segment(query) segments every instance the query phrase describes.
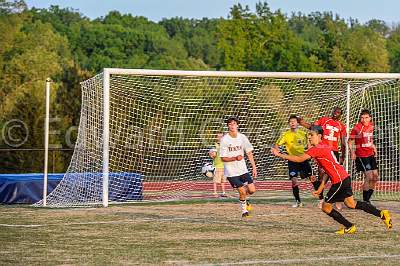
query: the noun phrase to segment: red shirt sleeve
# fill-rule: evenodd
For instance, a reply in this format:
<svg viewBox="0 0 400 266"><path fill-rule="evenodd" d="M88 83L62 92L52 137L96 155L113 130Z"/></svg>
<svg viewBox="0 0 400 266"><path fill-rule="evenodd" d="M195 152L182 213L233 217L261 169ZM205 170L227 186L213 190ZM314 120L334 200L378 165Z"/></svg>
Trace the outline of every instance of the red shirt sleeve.
<svg viewBox="0 0 400 266"><path fill-rule="evenodd" d="M315 121L314 125L316 125L321 126L323 123L325 117L321 117L321 118L316 121Z"/></svg>
<svg viewBox="0 0 400 266"><path fill-rule="evenodd" d="M306 154L312 157L313 158L317 157L319 153L319 151L318 153L319 149L315 147L312 147L306 151Z"/></svg>

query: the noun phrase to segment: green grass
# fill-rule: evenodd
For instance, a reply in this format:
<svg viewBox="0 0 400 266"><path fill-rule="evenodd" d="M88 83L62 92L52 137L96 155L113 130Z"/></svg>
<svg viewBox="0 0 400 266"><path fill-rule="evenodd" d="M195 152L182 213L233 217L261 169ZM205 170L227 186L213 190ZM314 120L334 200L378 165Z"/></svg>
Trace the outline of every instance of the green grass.
<svg viewBox="0 0 400 266"><path fill-rule="evenodd" d="M198 200L181 202L147 203L120 205L114 205L108 208L51 209L23 206L0 206L0 253L2 265L53 265L57 264L82 265L138 264L143 265L231 264L233 263L259 265L265 264L308 265L335 265L339 263L350 265L397 265L400 260L399 230L397 224L400 219L399 202L377 202L379 208L387 208L392 212L394 227L391 231L387 231L380 219L360 211L345 209L342 213L357 224L358 232L354 235L339 236L334 234L339 225L313 205L311 198L306 200L306 207L298 209L291 208L290 203L277 199L253 199L255 210L253 218L241 220L236 199L216 200Z"/></svg>

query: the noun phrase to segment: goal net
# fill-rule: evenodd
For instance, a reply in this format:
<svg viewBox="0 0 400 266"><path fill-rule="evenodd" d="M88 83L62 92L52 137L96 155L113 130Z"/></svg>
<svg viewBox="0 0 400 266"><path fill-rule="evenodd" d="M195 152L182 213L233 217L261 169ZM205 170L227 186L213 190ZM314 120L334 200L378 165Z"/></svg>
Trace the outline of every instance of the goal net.
<svg viewBox="0 0 400 266"><path fill-rule="evenodd" d="M78 138L69 168L61 182L47 197L47 206L81 206L101 204L107 206L109 202L174 200L197 199L213 197L212 180L201 174L201 169L205 162L212 162L207 153L213 145L218 130L227 130L224 120L233 114L240 119L239 130L246 135L255 148L254 155L259 176L256 184L258 196L267 196L291 191L291 186L288 180L286 162L271 155L270 150L281 133L288 129L288 118L291 113L299 115L309 122L313 122L322 116L330 115L333 108L338 106L345 110L341 120L351 129L357 122L360 110L366 108L371 110L375 127L375 143L378 149L378 164L381 180L378 184L374 198L400 200L400 130L399 126L400 108L400 75L395 74L285 73L195 71L166 71L144 70L105 69L102 73L82 83L82 106ZM350 159L348 163L355 191L361 191L362 176L356 173L354 164ZM300 191L312 188L306 181Z"/></svg>

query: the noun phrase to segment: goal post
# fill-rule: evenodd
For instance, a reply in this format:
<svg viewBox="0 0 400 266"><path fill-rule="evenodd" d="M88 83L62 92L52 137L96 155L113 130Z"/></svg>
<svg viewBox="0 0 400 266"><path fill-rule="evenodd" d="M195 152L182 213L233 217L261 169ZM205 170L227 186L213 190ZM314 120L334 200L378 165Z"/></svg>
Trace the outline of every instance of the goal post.
<svg viewBox="0 0 400 266"><path fill-rule="evenodd" d="M285 162L270 155L270 148L282 132L288 128L287 119L290 114L298 114L311 123L321 116L330 114L333 107L339 106L345 111L341 120L352 128L357 121L360 109L371 108L376 129L375 140L378 147L378 161L381 181L375 197L382 199L400 200L400 194L400 122L400 74L376 73L327 73L196 71L165 70L121 69L107 68L101 73L82 83L82 105L78 137L71 163L62 181L47 197L47 206L53 207L99 205L108 206L109 202L175 200L207 198L212 196L212 181L200 173L201 166L209 161L208 150L213 146L216 133L221 129L226 131L225 119L234 114L240 119L239 129L248 136L255 149L254 154L258 169L257 194L261 197L290 190ZM362 178L354 170L354 164L348 159L349 170L354 180L355 191L359 191ZM303 188L311 189L306 183Z"/></svg>
<svg viewBox="0 0 400 266"><path fill-rule="evenodd" d="M103 74L103 117L103 158L102 173L103 177L102 188L103 186L102 202L104 207L108 207L109 196L108 198L109 190L109 131L110 109L110 74L108 69L104 69Z"/></svg>

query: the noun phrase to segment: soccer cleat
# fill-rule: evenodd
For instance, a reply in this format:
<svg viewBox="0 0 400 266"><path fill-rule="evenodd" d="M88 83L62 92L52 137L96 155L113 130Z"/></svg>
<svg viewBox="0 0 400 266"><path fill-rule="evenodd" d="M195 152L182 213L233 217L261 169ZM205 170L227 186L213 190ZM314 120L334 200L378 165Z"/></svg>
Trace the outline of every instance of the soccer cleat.
<svg viewBox="0 0 400 266"><path fill-rule="evenodd" d="M380 214L381 214L381 218L386 226L388 230L392 228L392 223L389 212L388 210L382 210Z"/></svg>
<svg viewBox="0 0 400 266"><path fill-rule="evenodd" d="M342 235L347 234L354 234L356 231L357 230L355 225L350 226L352 227L346 228L342 227L340 230L336 231L336 234Z"/></svg>
<svg viewBox="0 0 400 266"><path fill-rule="evenodd" d="M305 205L301 202L297 202L291 206L294 208L297 208L302 207Z"/></svg>
<svg viewBox="0 0 400 266"><path fill-rule="evenodd" d="M242 218L250 218L251 217L249 213L250 212L245 212L243 213L242 214Z"/></svg>
<svg viewBox="0 0 400 266"><path fill-rule="evenodd" d="M246 209L248 212L252 212L253 210L253 209L252 205L248 202L246 202Z"/></svg>
<svg viewBox="0 0 400 266"><path fill-rule="evenodd" d="M334 233L341 235L345 234L345 228L343 227Z"/></svg>

